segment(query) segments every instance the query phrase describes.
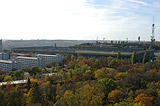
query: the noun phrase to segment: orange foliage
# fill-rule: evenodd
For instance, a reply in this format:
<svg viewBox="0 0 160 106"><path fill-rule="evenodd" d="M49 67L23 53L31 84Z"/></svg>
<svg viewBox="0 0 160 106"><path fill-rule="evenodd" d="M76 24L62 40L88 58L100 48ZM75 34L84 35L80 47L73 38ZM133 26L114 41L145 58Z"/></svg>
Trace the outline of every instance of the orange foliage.
<svg viewBox="0 0 160 106"><path fill-rule="evenodd" d="M116 80L119 79L119 71L114 77Z"/></svg>
<svg viewBox="0 0 160 106"><path fill-rule="evenodd" d="M72 81L76 81L74 82L79 81L79 77L77 76L73 76L72 79Z"/></svg>
<svg viewBox="0 0 160 106"><path fill-rule="evenodd" d="M118 102L122 95L122 92L119 90L111 90L113 91L109 93L108 96L108 101L114 103Z"/></svg>
<svg viewBox="0 0 160 106"><path fill-rule="evenodd" d="M6 89L9 91L13 90L14 88L11 84L7 84Z"/></svg>
<svg viewBox="0 0 160 106"><path fill-rule="evenodd" d="M136 102L139 102L145 105L146 106L152 106L153 97L149 97L147 94L143 93L139 94L135 99Z"/></svg>

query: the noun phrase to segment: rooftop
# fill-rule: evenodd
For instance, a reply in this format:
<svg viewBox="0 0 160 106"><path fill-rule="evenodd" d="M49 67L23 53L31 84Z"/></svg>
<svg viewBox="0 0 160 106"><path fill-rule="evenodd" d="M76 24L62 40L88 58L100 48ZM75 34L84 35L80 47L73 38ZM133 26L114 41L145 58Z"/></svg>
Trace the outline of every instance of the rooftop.
<svg viewBox="0 0 160 106"><path fill-rule="evenodd" d="M37 59L37 57L27 57L19 56L16 58L28 59Z"/></svg>
<svg viewBox="0 0 160 106"><path fill-rule="evenodd" d="M12 63L12 61L4 60L0 60L0 63Z"/></svg>
<svg viewBox="0 0 160 106"><path fill-rule="evenodd" d="M38 54L38 56L56 56L58 55L54 55L42 54Z"/></svg>

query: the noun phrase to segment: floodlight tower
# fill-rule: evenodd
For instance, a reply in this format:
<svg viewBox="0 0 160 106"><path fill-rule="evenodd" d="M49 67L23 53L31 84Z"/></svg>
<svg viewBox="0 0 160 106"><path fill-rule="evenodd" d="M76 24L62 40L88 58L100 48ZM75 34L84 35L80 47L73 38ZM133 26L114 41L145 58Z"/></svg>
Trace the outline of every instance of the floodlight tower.
<svg viewBox="0 0 160 106"><path fill-rule="evenodd" d="M151 42L154 43L155 41L155 28L154 19L154 15L153 18L152 31Z"/></svg>

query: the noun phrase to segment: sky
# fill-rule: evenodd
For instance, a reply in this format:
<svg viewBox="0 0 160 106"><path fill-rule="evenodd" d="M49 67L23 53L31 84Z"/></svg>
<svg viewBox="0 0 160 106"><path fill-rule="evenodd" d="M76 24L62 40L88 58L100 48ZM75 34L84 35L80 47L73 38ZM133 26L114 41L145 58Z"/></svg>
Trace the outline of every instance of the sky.
<svg viewBox="0 0 160 106"><path fill-rule="evenodd" d="M0 39L50 39L54 40L54 39L77 40L95 40L97 39L101 40L105 37L105 40L126 40L127 37L130 40L137 40L139 35L142 41L150 40L151 32L151 26L153 22L153 15L155 18L155 36L157 41L160 41L160 0L0 0Z"/></svg>

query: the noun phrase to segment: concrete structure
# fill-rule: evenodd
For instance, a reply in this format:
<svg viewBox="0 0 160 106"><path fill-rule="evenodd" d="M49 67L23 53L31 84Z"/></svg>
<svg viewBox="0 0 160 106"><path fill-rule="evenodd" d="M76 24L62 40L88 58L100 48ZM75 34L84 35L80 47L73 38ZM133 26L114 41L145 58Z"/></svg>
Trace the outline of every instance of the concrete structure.
<svg viewBox="0 0 160 106"><path fill-rule="evenodd" d="M17 66L16 64L16 69L21 70L28 68L30 68L34 66L39 66L38 62L38 58L36 57L25 57L19 56L15 59Z"/></svg>
<svg viewBox="0 0 160 106"><path fill-rule="evenodd" d="M0 51L4 50L3 49L2 38L0 41Z"/></svg>
<svg viewBox="0 0 160 106"><path fill-rule="evenodd" d="M13 48L12 51L16 53L29 52L44 54L43 53L53 54L57 54L70 55L68 56L75 55L75 56L79 55L83 56L87 58L92 58L90 57L96 58L105 59L103 58L111 56L113 57L117 57L117 54L119 50L121 53L121 57L124 59L130 59L133 52L134 50L136 53L136 54L138 61L142 61L143 59L144 53L147 52L151 60L154 56L154 50L147 49L151 45L147 43L124 43L123 45L121 44L109 44L105 46L100 47L95 45L96 46L88 46L80 47L76 46L64 47L56 47L56 48L52 46L40 47L27 47ZM123 48L120 46L124 46L124 48ZM131 47L129 48L125 48L126 47ZM146 48L144 48L145 46Z"/></svg>
<svg viewBox="0 0 160 106"><path fill-rule="evenodd" d="M34 66L45 68L47 64L49 64L53 62L57 62L61 63L63 61L64 57L65 56L57 55L49 55L43 54L39 54L37 55L35 56L37 57L30 57L18 56L14 56L14 58L12 58L12 61L4 60L0 60L0 70L8 71L12 71L14 69L23 70L27 68L30 68Z"/></svg>
<svg viewBox="0 0 160 106"><path fill-rule="evenodd" d="M42 63L43 65L41 66L45 67L47 65L53 63L51 62L56 62L61 63L63 61L64 57L65 56L56 55L52 55L42 54L38 54L37 56L42 59L43 59Z"/></svg>
<svg viewBox="0 0 160 106"><path fill-rule="evenodd" d="M9 60L9 54L7 53L2 52L1 54L0 52L0 59L3 60Z"/></svg>
<svg viewBox="0 0 160 106"><path fill-rule="evenodd" d="M14 61L2 60L0 60L0 70L7 71L12 71L12 70L14 67Z"/></svg>
<svg viewBox="0 0 160 106"><path fill-rule="evenodd" d="M47 65L53 62L57 62L61 63L63 61L64 57L65 56L55 55L49 55L43 54L39 54L35 57L26 57L20 56L16 57L15 62L16 60L16 69L22 70L23 69L30 68L34 66L45 68L46 66Z"/></svg>

